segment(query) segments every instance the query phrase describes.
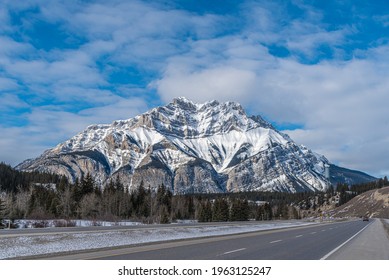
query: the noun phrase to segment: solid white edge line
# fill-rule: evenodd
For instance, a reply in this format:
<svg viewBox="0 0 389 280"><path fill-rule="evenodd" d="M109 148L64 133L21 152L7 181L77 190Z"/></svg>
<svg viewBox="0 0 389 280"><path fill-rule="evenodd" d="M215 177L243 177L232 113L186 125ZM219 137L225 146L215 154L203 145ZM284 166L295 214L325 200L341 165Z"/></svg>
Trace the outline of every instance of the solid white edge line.
<svg viewBox="0 0 389 280"><path fill-rule="evenodd" d="M364 230L370 225L370 223L368 224L363 228L347 240L340 245L324 256L319 260L324 260L326 259L341 248L342 247L354 238Z"/></svg>

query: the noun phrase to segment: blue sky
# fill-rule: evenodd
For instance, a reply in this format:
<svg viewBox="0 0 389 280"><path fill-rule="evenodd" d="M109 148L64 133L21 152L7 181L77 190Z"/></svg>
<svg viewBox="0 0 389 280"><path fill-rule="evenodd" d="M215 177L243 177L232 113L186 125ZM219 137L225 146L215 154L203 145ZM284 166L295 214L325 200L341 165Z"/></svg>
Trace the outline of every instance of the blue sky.
<svg viewBox="0 0 389 280"><path fill-rule="evenodd" d="M346 167L362 170L377 176L389 174L389 78L389 4L385 1L218 1L195 0L171 1L45 1L36 0L16 1L2 0L0 7L0 160L14 165L27 158L38 156L45 150L69 138L93 123L110 123L116 119L127 119L156 106L166 104L174 97L184 96L196 102L204 102L212 99L240 102L250 114L259 114L287 133L296 141L327 157L331 161Z"/></svg>

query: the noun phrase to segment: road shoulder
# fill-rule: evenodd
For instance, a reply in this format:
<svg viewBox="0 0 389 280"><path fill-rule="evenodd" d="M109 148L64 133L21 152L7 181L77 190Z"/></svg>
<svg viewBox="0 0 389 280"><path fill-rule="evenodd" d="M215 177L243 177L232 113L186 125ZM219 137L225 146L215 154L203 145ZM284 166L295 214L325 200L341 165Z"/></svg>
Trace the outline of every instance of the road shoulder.
<svg viewBox="0 0 389 280"><path fill-rule="evenodd" d="M367 228L332 254L325 259L332 260L389 260L389 241L388 236L382 223L379 219L374 219Z"/></svg>

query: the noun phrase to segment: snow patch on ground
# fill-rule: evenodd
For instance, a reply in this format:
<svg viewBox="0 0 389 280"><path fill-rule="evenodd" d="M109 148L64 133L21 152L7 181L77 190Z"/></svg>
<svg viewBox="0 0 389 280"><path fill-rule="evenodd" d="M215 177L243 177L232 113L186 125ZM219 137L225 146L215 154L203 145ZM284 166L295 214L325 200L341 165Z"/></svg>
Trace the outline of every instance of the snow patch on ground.
<svg viewBox="0 0 389 280"><path fill-rule="evenodd" d="M199 224L198 226L186 227L182 226L163 228L164 227L146 228L133 228L104 231L53 233L38 235L34 234L22 236L0 236L0 259L30 256L44 254L101 248L146 243L153 242L202 237L232 234L282 228L312 224L312 222L294 221L286 222L266 222L254 224L239 225L241 224L231 225L210 226L205 224Z"/></svg>

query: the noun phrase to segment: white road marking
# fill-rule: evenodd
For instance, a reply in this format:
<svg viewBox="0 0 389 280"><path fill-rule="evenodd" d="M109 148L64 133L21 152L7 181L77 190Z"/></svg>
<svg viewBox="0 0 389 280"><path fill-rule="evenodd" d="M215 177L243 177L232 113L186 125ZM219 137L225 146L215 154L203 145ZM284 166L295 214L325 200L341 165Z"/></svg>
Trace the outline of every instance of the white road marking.
<svg viewBox="0 0 389 280"><path fill-rule="evenodd" d="M369 226L369 224L367 225L351 237L343 243L327 254L321 258L321 260L325 260L326 259L341 248L342 247L354 238Z"/></svg>
<svg viewBox="0 0 389 280"><path fill-rule="evenodd" d="M274 241L269 242L271 243L277 243L283 241L281 240L276 240Z"/></svg>
<svg viewBox="0 0 389 280"><path fill-rule="evenodd" d="M220 255L224 255L233 253L241 251L246 250L246 248L241 248L239 249L238 249L231 251L226 252Z"/></svg>
<svg viewBox="0 0 389 280"><path fill-rule="evenodd" d="M316 234L318 232L311 232L311 234Z"/></svg>
<svg viewBox="0 0 389 280"><path fill-rule="evenodd" d="M327 231L325 230L325 229L321 231L323 232Z"/></svg>
<svg viewBox="0 0 389 280"><path fill-rule="evenodd" d="M302 235L296 235L298 236L294 236L297 238L304 236Z"/></svg>

